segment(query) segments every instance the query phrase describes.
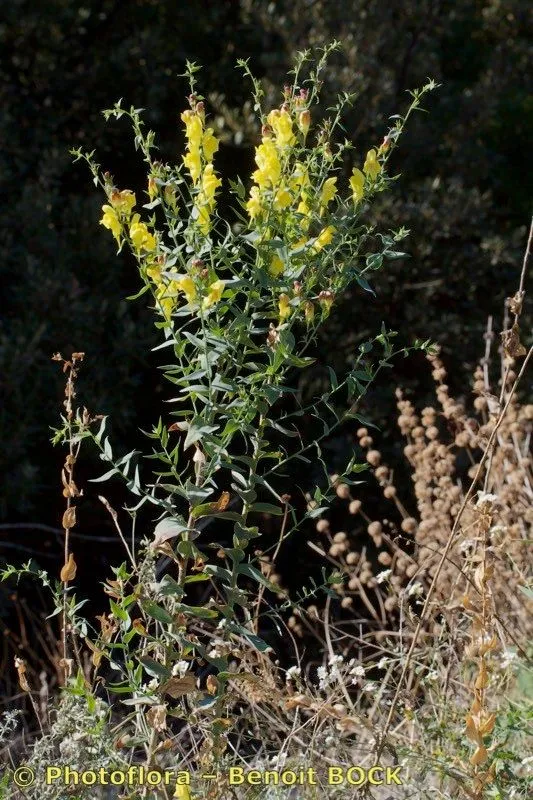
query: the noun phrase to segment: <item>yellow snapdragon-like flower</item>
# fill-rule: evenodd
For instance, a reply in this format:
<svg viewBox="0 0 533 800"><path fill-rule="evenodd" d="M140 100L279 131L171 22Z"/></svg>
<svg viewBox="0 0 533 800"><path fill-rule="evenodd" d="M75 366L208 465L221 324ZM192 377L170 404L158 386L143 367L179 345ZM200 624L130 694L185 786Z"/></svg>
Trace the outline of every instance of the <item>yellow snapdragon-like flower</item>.
<svg viewBox="0 0 533 800"><path fill-rule="evenodd" d="M321 207L326 207L331 201L335 195L337 191L336 185L337 177L330 177L325 180L321 190L320 203Z"/></svg>
<svg viewBox="0 0 533 800"><path fill-rule="evenodd" d="M374 180L381 171L382 167L378 161L376 152L373 148L367 153L363 169L364 174Z"/></svg>
<svg viewBox="0 0 533 800"><path fill-rule="evenodd" d="M292 202L292 197L290 193L286 187L280 187L277 191L274 198L273 207L277 210L282 210L290 206Z"/></svg>
<svg viewBox="0 0 533 800"><path fill-rule="evenodd" d="M145 223L140 222L140 214L135 214L132 218L129 230L130 238L135 249L138 253L142 249L148 251L155 250L157 242L155 236L151 233L149 231Z"/></svg>
<svg viewBox="0 0 533 800"><path fill-rule="evenodd" d="M176 191L174 187L168 184L164 189L164 198L166 203L171 207L174 212L177 206Z"/></svg>
<svg viewBox="0 0 533 800"><path fill-rule="evenodd" d="M177 281L176 280L177 288L185 294L186 299L188 303L192 303L196 298L197 294L195 285L193 280L191 276L187 275Z"/></svg>
<svg viewBox="0 0 533 800"><path fill-rule="evenodd" d="M175 295L178 290L178 281L172 280L167 284L161 282L158 286L156 293L156 298L163 313L167 320L169 319L177 301Z"/></svg>
<svg viewBox="0 0 533 800"><path fill-rule="evenodd" d="M273 256L269 266L269 273L274 277L278 277L284 270L284 263L282 259L277 254Z"/></svg>
<svg viewBox="0 0 533 800"><path fill-rule="evenodd" d="M266 188L275 186L279 181L281 174L281 166L277 150L274 141L268 137L263 137L262 142L256 149L255 160L258 168L253 174L253 179L260 188Z"/></svg>
<svg viewBox="0 0 533 800"><path fill-rule="evenodd" d="M195 206L198 212L197 222L202 232L206 235L209 233L211 222L211 215L215 207L215 197L216 189L221 185L222 181L216 175L212 164L208 164L203 172L201 186L199 193L195 201Z"/></svg>
<svg viewBox="0 0 533 800"><path fill-rule="evenodd" d="M191 108L182 112L181 117L182 120L185 124L185 134L190 148L199 149L202 142L203 134L203 124L201 116Z"/></svg>
<svg viewBox="0 0 533 800"><path fill-rule="evenodd" d="M296 138L293 129L293 122L289 113L287 110L274 109L268 114L267 121L273 130L276 138L276 144L280 147L285 147L295 144Z"/></svg>
<svg viewBox="0 0 533 800"><path fill-rule="evenodd" d="M116 209L109 205L106 204L102 206L103 215L99 223L111 231L115 239L120 243L120 238L122 230L122 225L119 219Z"/></svg>
<svg viewBox="0 0 533 800"><path fill-rule="evenodd" d="M252 186L250 193L250 197L246 204L246 208L249 216L251 220L256 219L261 213L263 209L261 196L260 194L260 190L258 186Z"/></svg>
<svg viewBox="0 0 533 800"><path fill-rule="evenodd" d="M335 232L335 228L330 225L325 228L321 231L314 244L313 247L317 252L324 248L326 246L330 244L333 238Z"/></svg>
<svg viewBox="0 0 533 800"><path fill-rule="evenodd" d="M203 136L202 141L202 146L204 157L207 162L211 162L215 153L219 150L219 142L214 135L212 128L207 128Z"/></svg>
<svg viewBox="0 0 533 800"><path fill-rule="evenodd" d="M110 204L119 212L128 215L130 214L136 202L136 195L130 190L124 190L120 191L113 191L110 196Z"/></svg>
<svg viewBox="0 0 533 800"><path fill-rule="evenodd" d="M290 315L291 311L289 296L284 293L279 296L278 307L279 317L281 323Z"/></svg>
<svg viewBox="0 0 533 800"><path fill-rule="evenodd" d="M363 199L364 193L365 176L358 168L354 168L352 175L349 181L352 191L353 201L356 203Z"/></svg>
<svg viewBox="0 0 533 800"><path fill-rule="evenodd" d="M194 184L196 184L201 174L201 156L199 148L195 148L188 151L183 157L184 164L188 170Z"/></svg>
<svg viewBox="0 0 533 800"><path fill-rule="evenodd" d="M203 309L208 309L220 301L225 287L225 282L221 280L217 280L210 285L208 295L204 299L202 305Z"/></svg>

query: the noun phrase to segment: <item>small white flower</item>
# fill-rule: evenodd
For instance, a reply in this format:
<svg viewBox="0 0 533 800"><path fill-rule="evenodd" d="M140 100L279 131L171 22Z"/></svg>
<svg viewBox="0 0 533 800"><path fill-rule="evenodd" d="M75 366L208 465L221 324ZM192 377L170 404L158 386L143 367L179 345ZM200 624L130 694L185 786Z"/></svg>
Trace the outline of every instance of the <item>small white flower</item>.
<svg viewBox="0 0 533 800"><path fill-rule="evenodd" d="M377 665L378 669L384 669L389 663L389 659L386 657L382 657L378 663Z"/></svg>
<svg viewBox="0 0 533 800"><path fill-rule="evenodd" d="M364 693L365 692L371 692L375 691L376 687L376 683L372 681L369 681L363 688Z"/></svg>
<svg viewBox="0 0 533 800"><path fill-rule="evenodd" d="M388 579L392 572L392 569L388 569L381 572L377 575L376 576L376 580L378 584L380 584L384 582Z"/></svg>
<svg viewBox="0 0 533 800"><path fill-rule="evenodd" d="M502 668L506 668L514 664L517 659L517 654L516 650L508 648L504 648L501 653L501 664Z"/></svg>
<svg viewBox="0 0 533 800"><path fill-rule="evenodd" d="M329 666L334 666L342 664L344 660L342 655L333 655L329 660Z"/></svg>
<svg viewBox="0 0 533 800"><path fill-rule="evenodd" d="M415 596L419 596L424 592L423 587L420 582L415 582L408 587L407 592L409 597Z"/></svg>
<svg viewBox="0 0 533 800"><path fill-rule="evenodd" d="M173 665L172 670L172 675L175 676L183 677L189 668L189 663L184 660L180 660Z"/></svg>
<svg viewBox="0 0 533 800"><path fill-rule="evenodd" d="M479 491L477 500L476 504L477 508L485 503L489 503L492 504L496 502L498 498L497 495L483 492L484 491Z"/></svg>
<svg viewBox="0 0 533 800"><path fill-rule="evenodd" d="M351 669L349 674L354 676L357 677L364 677L365 675L365 670L363 666L358 664L359 665L357 665Z"/></svg>
<svg viewBox="0 0 533 800"><path fill-rule="evenodd" d="M286 672L286 680L287 682L295 680L301 676L301 668L297 666L291 666Z"/></svg>

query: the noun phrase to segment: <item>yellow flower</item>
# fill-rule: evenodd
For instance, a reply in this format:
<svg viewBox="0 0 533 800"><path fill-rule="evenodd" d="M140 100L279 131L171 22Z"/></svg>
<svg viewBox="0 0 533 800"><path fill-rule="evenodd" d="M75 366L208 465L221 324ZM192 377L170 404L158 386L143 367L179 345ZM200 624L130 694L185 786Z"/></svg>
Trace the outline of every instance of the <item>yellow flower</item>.
<svg viewBox="0 0 533 800"><path fill-rule="evenodd" d="M365 178L363 173L358 169L354 167L353 173L349 180L353 195L353 201L356 203L362 199L364 195L364 188Z"/></svg>
<svg viewBox="0 0 533 800"><path fill-rule="evenodd" d="M158 187L155 178L152 176L150 176L148 182L148 193L150 200L154 200L158 193Z"/></svg>
<svg viewBox="0 0 533 800"><path fill-rule="evenodd" d="M326 179L322 187L320 202L320 206L327 206L331 201L335 195L337 191L336 185L337 177L331 177Z"/></svg>
<svg viewBox="0 0 533 800"><path fill-rule="evenodd" d="M110 197L110 202L114 209L121 213L129 215L136 202L136 196L131 190L124 190L122 191L113 191Z"/></svg>
<svg viewBox="0 0 533 800"><path fill-rule="evenodd" d="M377 176L381 171L382 168L377 159L376 151L372 149L368 151L365 162L363 168L364 173L369 177L375 180Z"/></svg>
<svg viewBox="0 0 533 800"><path fill-rule="evenodd" d="M182 800L191 800L191 795L189 787L185 784L176 784L175 791L173 797Z"/></svg>
<svg viewBox="0 0 533 800"><path fill-rule="evenodd" d="M201 174L201 157L199 148L191 149L183 156L182 156L184 164L188 170L194 184L196 184Z"/></svg>
<svg viewBox="0 0 533 800"><path fill-rule="evenodd" d="M209 205L211 209L214 207L214 201L216 189L221 186L222 183L221 179L216 176L212 164L208 164L205 169L202 178L202 192L201 194L203 201Z"/></svg>
<svg viewBox="0 0 533 800"><path fill-rule="evenodd" d="M255 219L261 214L262 210L262 205L259 187L257 186L253 186L250 191L250 197L246 204L246 208L251 220Z"/></svg>
<svg viewBox="0 0 533 800"><path fill-rule="evenodd" d="M161 282L161 265L156 262L149 262L146 271L147 275L156 283Z"/></svg>
<svg viewBox="0 0 533 800"><path fill-rule="evenodd" d="M304 313L307 324L311 324L314 318L315 314L315 305L310 301L306 301L304 308Z"/></svg>
<svg viewBox="0 0 533 800"><path fill-rule="evenodd" d="M188 303L192 303L196 297L196 288L192 277L187 275L177 281L176 280L177 288L185 294Z"/></svg>
<svg viewBox="0 0 533 800"><path fill-rule="evenodd" d="M291 205L292 200L291 193L284 187L280 187L277 191L275 196L273 205L276 210L281 210L286 208Z"/></svg>
<svg viewBox="0 0 533 800"><path fill-rule="evenodd" d="M269 137L263 137L262 142L256 149L255 160L258 168L253 174L253 179L261 188L276 185L279 180L281 173L281 167L278 154L274 143Z"/></svg>
<svg viewBox="0 0 533 800"><path fill-rule="evenodd" d="M155 250L157 244L155 236L149 232L145 223L140 222L140 214L135 214L132 218L129 231L132 242L135 250L139 251L142 249L149 251Z"/></svg>
<svg viewBox="0 0 533 800"><path fill-rule="evenodd" d="M297 162L293 173L292 180L294 187L297 188L298 187L302 189L310 186L310 180L307 167L306 165L300 162Z"/></svg>
<svg viewBox="0 0 533 800"><path fill-rule="evenodd" d="M267 121L274 131L276 138L276 142L278 146L283 147L293 145L296 139L293 130L293 123L288 111L284 110L275 109L268 114Z"/></svg>
<svg viewBox="0 0 533 800"><path fill-rule="evenodd" d="M217 280L211 284L209 288L209 292L206 298L204 298L202 305L204 309L207 309L219 302L222 296L225 287L225 283L221 280Z"/></svg>
<svg viewBox="0 0 533 800"><path fill-rule="evenodd" d="M280 295L278 303L279 316L281 323L285 319L290 315L291 311L290 303L288 295L284 293Z"/></svg>
<svg viewBox="0 0 533 800"><path fill-rule="evenodd" d="M199 149L202 142L203 130L202 118L194 111L189 109L185 111L181 114L181 118L185 125L185 134L188 141L188 145L190 149Z"/></svg>
<svg viewBox="0 0 533 800"><path fill-rule="evenodd" d="M198 225L203 234L207 236L209 234L211 223L209 206L205 205L196 205L198 213L197 220Z"/></svg>
<svg viewBox="0 0 533 800"><path fill-rule="evenodd" d="M333 238L335 232L335 228L330 225L323 229L322 230L316 240L313 246L316 251L320 251L324 247L330 244Z"/></svg>
<svg viewBox="0 0 533 800"><path fill-rule="evenodd" d="M208 164L205 169L202 178L201 188L195 202L195 206L197 210L198 214L197 220L200 228L205 235L209 234L210 224L210 216L215 206L215 196L216 190L222 183L221 179L216 176L212 164Z"/></svg>
<svg viewBox="0 0 533 800"><path fill-rule="evenodd" d="M273 255L269 268L269 272L273 277L277 277L283 272L284 268L284 263L282 259L277 255Z"/></svg>
<svg viewBox="0 0 533 800"><path fill-rule="evenodd" d="M311 116L310 111L306 109L302 111L299 115L298 120L298 126L305 139L309 130L310 125L311 121Z"/></svg>
<svg viewBox="0 0 533 800"><path fill-rule="evenodd" d="M165 201L172 209L174 212L176 209L176 205L177 205L175 188L170 185L166 185L164 189L164 197Z"/></svg>
<svg viewBox="0 0 533 800"><path fill-rule="evenodd" d="M207 162L211 161L215 152L217 152L219 147L219 143L213 133L213 129L208 127L203 135L202 141L202 145L204 156Z"/></svg>
<svg viewBox="0 0 533 800"><path fill-rule="evenodd" d="M122 226L119 220L117 212L112 206L106 204L102 206L103 215L100 222L104 227L110 230L119 244Z"/></svg>
<svg viewBox="0 0 533 800"><path fill-rule="evenodd" d="M170 295L176 293L178 289L178 281L170 281L168 285L161 283L156 292L156 298L165 317L169 319L172 312L176 304L176 297Z"/></svg>

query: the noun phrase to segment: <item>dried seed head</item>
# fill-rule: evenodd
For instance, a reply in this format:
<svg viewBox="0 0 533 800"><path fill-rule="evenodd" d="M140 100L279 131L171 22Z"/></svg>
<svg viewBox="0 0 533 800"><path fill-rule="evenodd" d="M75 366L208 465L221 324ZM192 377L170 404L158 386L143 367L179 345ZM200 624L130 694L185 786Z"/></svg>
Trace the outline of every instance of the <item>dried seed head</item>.
<svg viewBox="0 0 533 800"><path fill-rule="evenodd" d="M381 453L377 450L371 450L367 453L366 458L370 465L376 467L380 464L381 458Z"/></svg>

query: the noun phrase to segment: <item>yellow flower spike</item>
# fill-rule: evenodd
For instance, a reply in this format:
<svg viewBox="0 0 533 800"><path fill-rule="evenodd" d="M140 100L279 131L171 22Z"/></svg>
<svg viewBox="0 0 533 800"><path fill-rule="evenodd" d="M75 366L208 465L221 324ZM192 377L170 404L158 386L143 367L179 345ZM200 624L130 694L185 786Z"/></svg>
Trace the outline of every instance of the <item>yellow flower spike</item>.
<svg viewBox="0 0 533 800"><path fill-rule="evenodd" d="M111 206L119 212L130 216L132 210L136 203L136 195L130 190L123 190L121 191L114 191L111 193L110 200Z"/></svg>
<svg viewBox="0 0 533 800"><path fill-rule="evenodd" d="M104 227L110 230L118 243L120 243L120 238L122 230L122 226L117 214L117 211L111 206L106 204L102 206L103 215L100 222Z"/></svg>
<svg viewBox="0 0 533 800"><path fill-rule="evenodd" d="M195 300L197 294L195 285L193 280L191 276L186 276L176 281L177 288L185 294L186 299L189 304Z"/></svg>
<svg viewBox="0 0 533 800"><path fill-rule="evenodd" d="M289 316L291 312L290 301L288 295L283 293L279 296L278 307L280 322L282 322Z"/></svg>
<svg viewBox="0 0 533 800"><path fill-rule="evenodd" d="M282 188L278 189L275 196L273 205L276 210L282 210L290 206L292 201L292 197L289 191L284 187L280 187Z"/></svg>
<svg viewBox="0 0 533 800"><path fill-rule="evenodd" d="M135 214L132 218L129 231L133 246L138 253L142 249L147 251L151 251L155 249L157 244L155 236L149 232L145 223L140 222L140 214Z"/></svg>
<svg viewBox="0 0 533 800"><path fill-rule="evenodd" d="M277 277L284 272L284 263L282 259L277 255L273 255L269 268L269 272L273 277Z"/></svg>
<svg viewBox="0 0 533 800"><path fill-rule="evenodd" d="M367 154L363 169L364 174L374 180L381 171L382 168L377 159L376 151L374 149L370 149Z"/></svg>
<svg viewBox="0 0 533 800"><path fill-rule="evenodd" d="M320 203L321 206L326 207L331 201L335 195L337 191L336 185L337 177L330 177L325 180L321 190Z"/></svg>
<svg viewBox="0 0 533 800"><path fill-rule="evenodd" d="M314 243L313 248L318 252L326 246L330 244L333 238L335 232L335 228L330 225L323 229L322 230Z"/></svg>
<svg viewBox="0 0 533 800"><path fill-rule="evenodd" d="M220 301L225 287L225 282L221 280L217 280L211 284L209 288L209 292L207 296L203 301L202 306L204 309L208 309Z"/></svg>
<svg viewBox="0 0 533 800"><path fill-rule="evenodd" d="M358 203L359 201L363 199L364 193L364 188L365 178L363 173L358 169L354 167L353 173L349 181L352 191L352 195L354 203Z"/></svg>
<svg viewBox="0 0 533 800"><path fill-rule="evenodd" d="M246 204L246 208L249 216L251 220L256 219L261 213L263 209L262 204L259 187L257 186L253 186L250 191L250 197Z"/></svg>

